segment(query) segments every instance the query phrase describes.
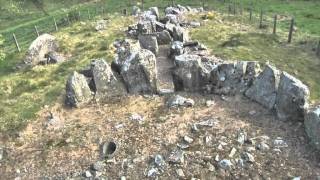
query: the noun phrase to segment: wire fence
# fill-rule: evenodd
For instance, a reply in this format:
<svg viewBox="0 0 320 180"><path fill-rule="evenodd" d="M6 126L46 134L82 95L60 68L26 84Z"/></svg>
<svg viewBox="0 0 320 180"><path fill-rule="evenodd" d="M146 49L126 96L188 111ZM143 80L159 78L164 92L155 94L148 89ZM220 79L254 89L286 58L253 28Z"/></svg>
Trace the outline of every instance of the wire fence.
<svg viewBox="0 0 320 180"><path fill-rule="evenodd" d="M55 32L76 22L82 21L93 20L98 15L103 17L107 13L116 12L121 13L130 14L133 5L139 5L142 10L152 6L155 6L162 10L169 6L180 4L184 6L197 7L202 7L207 10L213 10L228 16L231 20L233 19L250 25L255 28L260 32L270 34L277 34L283 42L290 43L293 41L300 41L308 44L316 54L320 56L320 37L315 35L295 36L297 33L295 18L286 14L279 14L273 13L261 7L256 7L252 4L246 4L239 2L228 0L203 0L197 1L175 0L167 0L163 1L151 0L125 0L117 2L117 6L111 6L103 1L97 3L87 4L87 5L65 13L61 13L54 16L45 17L33 23L23 26L16 30L3 33L5 40L4 49L7 54L26 50L32 41L40 35L44 33L50 33Z"/></svg>

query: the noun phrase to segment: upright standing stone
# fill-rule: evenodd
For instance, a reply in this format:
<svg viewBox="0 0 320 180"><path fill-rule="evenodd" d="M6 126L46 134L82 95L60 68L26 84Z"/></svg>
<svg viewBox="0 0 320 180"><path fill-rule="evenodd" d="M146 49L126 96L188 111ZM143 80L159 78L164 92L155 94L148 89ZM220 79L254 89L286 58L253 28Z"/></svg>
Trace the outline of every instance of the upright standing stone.
<svg viewBox="0 0 320 180"><path fill-rule="evenodd" d="M280 79L280 73L276 68L269 65L267 65L264 70L257 78L253 83L253 84L245 93L246 96L255 101L259 103L269 109L273 109L276 101L277 92Z"/></svg>
<svg viewBox="0 0 320 180"><path fill-rule="evenodd" d="M92 93L90 89L86 79L85 76L74 71L72 75L69 78L66 85L66 105L73 107L79 107L86 103L87 103L91 100L92 96Z"/></svg>
<svg viewBox="0 0 320 180"><path fill-rule="evenodd" d="M154 53L156 55L158 54L159 50L158 44L156 36L152 35L147 35L149 34L143 35L142 34L138 36L139 41L141 46L143 47L141 48L147 49Z"/></svg>
<svg viewBox="0 0 320 180"><path fill-rule="evenodd" d="M173 72L173 76L176 89L178 90L182 90L191 92L195 92L200 91L203 89L204 85L208 83L209 78L210 74L210 70L206 69L203 65L201 61L201 57L197 55L196 55L182 54L184 55L177 56L175 57L175 61L174 61L176 66Z"/></svg>
<svg viewBox="0 0 320 180"><path fill-rule="evenodd" d="M173 29L173 39L176 41L186 42L189 41L189 37L188 32L187 30L179 26L175 26Z"/></svg>
<svg viewBox="0 0 320 180"><path fill-rule="evenodd" d="M299 80L285 72L284 71L281 75L278 91L278 93L276 99L276 109L277 115L280 120L303 121L304 119L304 115L305 111L308 107L308 101L310 92L309 91L308 87L305 85Z"/></svg>
<svg viewBox="0 0 320 180"><path fill-rule="evenodd" d="M307 112L304 123L305 125L305 130L311 141L319 151L320 149L320 106L311 109Z"/></svg>
<svg viewBox="0 0 320 180"><path fill-rule="evenodd" d="M117 78L114 74L111 68L106 62L104 59L98 59L93 61L91 65L92 67L92 71L96 92L95 99L99 99L107 97L120 96L125 94L126 92L123 84Z"/></svg>
<svg viewBox="0 0 320 180"><path fill-rule="evenodd" d="M160 16L158 7L150 7L149 9L152 13L154 15L158 18L156 19L159 20Z"/></svg>
<svg viewBox="0 0 320 180"><path fill-rule="evenodd" d="M157 32L157 41L159 45L170 44L172 42L172 38L170 34L167 30L164 30L160 32Z"/></svg>

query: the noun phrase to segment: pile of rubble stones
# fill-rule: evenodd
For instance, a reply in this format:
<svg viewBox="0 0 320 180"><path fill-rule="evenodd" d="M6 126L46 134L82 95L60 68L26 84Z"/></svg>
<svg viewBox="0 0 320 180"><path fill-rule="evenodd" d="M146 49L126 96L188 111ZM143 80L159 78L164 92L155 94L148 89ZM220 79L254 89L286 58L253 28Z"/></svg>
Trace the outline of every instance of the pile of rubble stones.
<svg viewBox="0 0 320 180"><path fill-rule="evenodd" d="M309 108L308 100L310 93L308 87L298 79L285 72L283 72L270 65L266 65L263 71L260 70L259 62L253 61L246 61L230 62L222 60L210 55L206 47L197 41L192 41L188 35L188 28L195 22L187 22L184 17L188 13L194 13L203 11L203 9L195 9L178 5L178 6L165 8L165 17L160 17L158 7L151 7L149 10L142 12L135 6L133 14L139 18L137 24L129 26L127 33L129 38L122 40L118 40L113 44L116 48L117 56L110 66L104 59L93 60L88 68L78 73L74 72L69 78L66 87L66 104L74 107L78 107L88 102L94 98L97 100L115 96L119 96L128 94L157 94L157 86L156 57L159 51L159 45L167 45L171 48L168 56L175 64L172 74L176 91L180 91L208 93L227 95L244 94L245 96L271 110L274 110L279 120L290 121L304 121L307 134L319 150L320 148L320 107L314 108Z"/></svg>

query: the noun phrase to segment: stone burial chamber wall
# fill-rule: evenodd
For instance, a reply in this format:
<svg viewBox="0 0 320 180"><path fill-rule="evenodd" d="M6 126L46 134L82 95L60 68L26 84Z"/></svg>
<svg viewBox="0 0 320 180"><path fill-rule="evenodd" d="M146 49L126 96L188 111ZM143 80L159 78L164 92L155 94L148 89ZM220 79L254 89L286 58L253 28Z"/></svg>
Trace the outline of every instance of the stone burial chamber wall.
<svg viewBox="0 0 320 180"><path fill-rule="evenodd" d="M207 48L197 41L189 40L188 29L202 24L198 22L186 21L185 14L203 12L202 8L196 9L179 6L165 8L165 17L160 17L158 7L153 7L146 11L142 12L135 6L133 15L139 19L137 24L129 26L127 31L128 39L114 41L116 50L116 58L110 65L103 59L93 60L89 67L81 71L72 73L67 81L66 90L66 104L73 107L80 107L93 99L100 100L116 96L124 96L128 94L161 94L158 88L159 81L161 74L157 73L157 61L161 60L158 47L163 46L169 49L169 53L165 55L174 65L169 72L172 77L175 91L182 91L229 95L241 94L269 109L274 111L279 120L290 121L304 121L307 133L316 147L320 150L320 107L314 108L309 108L309 97L310 93L308 87L298 79L285 72L280 71L276 67L267 64L262 71L259 63L255 61L244 61L232 62L223 60L210 55ZM187 103L189 107L194 103Z"/></svg>

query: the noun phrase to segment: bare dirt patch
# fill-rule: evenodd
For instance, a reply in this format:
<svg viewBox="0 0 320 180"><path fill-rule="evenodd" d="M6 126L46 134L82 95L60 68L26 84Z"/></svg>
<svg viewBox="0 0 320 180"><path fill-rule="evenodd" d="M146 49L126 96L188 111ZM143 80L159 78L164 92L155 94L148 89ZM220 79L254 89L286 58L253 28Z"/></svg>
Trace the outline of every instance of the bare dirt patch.
<svg viewBox="0 0 320 180"><path fill-rule="evenodd" d="M5 179L12 179L18 177L29 179L80 177L85 171L90 169L90 165L100 159L99 145L106 141L113 141L117 143L118 147L113 158L105 159L106 165L99 177L115 179L125 176L129 179L146 179L155 155L159 154L163 156L166 162L157 176L160 179L167 179L178 178L177 169L181 169L185 175L179 179L189 179L193 178L206 179L290 179L300 176L304 179L315 179L320 175L319 154L310 147L302 123L281 122L274 118L273 113L266 110L259 105L241 96L227 97L223 100L220 96L211 96L182 94L195 100L195 106L191 108L169 109L165 104L166 96L130 96L111 100L105 104L94 104L78 109L67 109L59 105L42 110L37 121L30 123L26 129L20 133L18 138L14 139L2 138L7 151L0 167L1 177ZM167 161L170 154L183 140L186 135L192 138L193 142L184 151L184 162L180 164L171 164ZM211 119L218 123L211 127L202 127L196 132L192 131L192 124ZM242 156L244 152L249 152L254 158L254 162L244 162L242 166L237 164L236 159ZM257 142L266 136L271 139L265 141L271 148L263 151L256 148ZM219 162L223 159L230 159L234 166L231 170L224 170L219 167ZM274 140L280 136L286 143L288 147L275 147ZM239 132L246 132L248 139L241 145L237 140ZM53 113L57 120L48 125L48 119L49 112ZM143 117L143 121L136 121L129 117L133 114L138 114ZM214 100L214 105L206 106L206 100ZM232 148L237 149L233 157L229 157Z"/></svg>

